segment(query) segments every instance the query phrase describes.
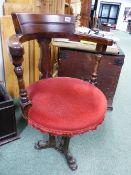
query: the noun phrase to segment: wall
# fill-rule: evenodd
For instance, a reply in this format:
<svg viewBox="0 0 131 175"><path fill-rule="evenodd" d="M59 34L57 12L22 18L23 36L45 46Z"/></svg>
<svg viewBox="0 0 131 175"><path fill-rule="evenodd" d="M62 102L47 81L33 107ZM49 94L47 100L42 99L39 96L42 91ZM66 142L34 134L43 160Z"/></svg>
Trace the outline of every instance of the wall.
<svg viewBox="0 0 131 175"><path fill-rule="evenodd" d="M4 81L4 74L3 61L2 54L1 41L1 32L0 34L0 81ZM0 0L0 18L3 14L3 8L2 10L3 2L6 0Z"/></svg>
<svg viewBox="0 0 131 175"><path fill-rule="evenodd" d="M121 3L121 5L118 18L116 29L123 30L121 31L126 31L127 26L127 22L124 22L123 20L123 16L125 8L126 7L131 7L131 0L104 0L103 1L107 2L112 2ZM99 0L98 1L97 12L97 16L99 12L100 2L103 2L101 1L103 0Z"/></svg>

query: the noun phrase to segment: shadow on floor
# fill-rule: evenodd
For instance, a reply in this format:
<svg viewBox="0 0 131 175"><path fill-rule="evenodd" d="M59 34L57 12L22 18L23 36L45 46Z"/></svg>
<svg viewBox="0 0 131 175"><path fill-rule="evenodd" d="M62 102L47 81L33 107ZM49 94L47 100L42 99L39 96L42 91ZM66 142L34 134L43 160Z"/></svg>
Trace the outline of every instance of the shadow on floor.
<svg viewBox="0 0 131 175"><path fill-rule="evenodd" d="M21 134L24 129L26 128L27 124L27 122L23 119L22 114L21 108L20 107L20 103L19 99L14 98L16 99L14 99L15 109L16 122L17 130L18 134Z"/></svg>

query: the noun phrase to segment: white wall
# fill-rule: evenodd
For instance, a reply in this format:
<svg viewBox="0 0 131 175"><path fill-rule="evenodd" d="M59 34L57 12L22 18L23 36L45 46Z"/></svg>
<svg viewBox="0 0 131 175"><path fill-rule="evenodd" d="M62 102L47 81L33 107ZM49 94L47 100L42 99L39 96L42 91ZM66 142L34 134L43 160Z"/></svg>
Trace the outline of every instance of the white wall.
<svg viewBox="0 0 131 175"><path fill-rule="evenodd" d="M4 81L4 74L3 61L2 54L1 41L1 30L0 32L0 81ZM6 0L0 0L0 18L3 14L3 8L2 10L3 2Z"/></svg>
<svg viewBox="0 0 131 175"><path fill-rule="evenodd" d="M110 2L122 3L121 4L121 5L118 18L116 29L123 30L121 31L126 31L127 26L127 22L124 22L123 19L124 19L123 16L125 8L126 7L131 7L131 0L98 0L97 13L98 16L100 4L101 1Z"/></svg>

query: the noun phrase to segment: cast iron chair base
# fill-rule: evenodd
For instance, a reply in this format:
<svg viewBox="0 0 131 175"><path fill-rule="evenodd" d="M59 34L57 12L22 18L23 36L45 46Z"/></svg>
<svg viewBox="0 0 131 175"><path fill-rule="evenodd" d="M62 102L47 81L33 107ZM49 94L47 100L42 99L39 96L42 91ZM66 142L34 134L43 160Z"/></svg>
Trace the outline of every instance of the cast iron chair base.
<svg viewBox="0 0 131 175"><path fill-rule="evenodd" d="M38 141L35 145L35 149L39 150L47 148L53 148L60 152L60 153L64 154L65 157L67 161L69 168L74 171L74 169L75 171L78 167L76 163L76 161L70 153L68 149L69 148L69 144L70 138L68 137L57 137L49 135L49 140L47 141L42 140Z"/></svg>

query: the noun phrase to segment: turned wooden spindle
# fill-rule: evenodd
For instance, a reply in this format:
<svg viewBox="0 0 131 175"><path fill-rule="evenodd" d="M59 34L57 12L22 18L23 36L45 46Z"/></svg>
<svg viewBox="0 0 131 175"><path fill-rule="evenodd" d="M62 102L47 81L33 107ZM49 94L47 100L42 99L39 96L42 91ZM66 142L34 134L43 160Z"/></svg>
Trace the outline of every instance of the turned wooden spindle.
<svg viewBox="0 0 131 175"><path fill-rule="evenodd" d="M99 66L102 56L101 54L96 54L95 57L95 64L93 68L93 72L89 81L91 84L97 85L97 84L98 70Z"/></svg>
<svg viewBox="0 0 131 175"><path fill-rule="evenodd" d="M101 60L103 56L102 54L106 51L106 49L107 45L105 45L97 44L96 47L95 62L95 64L93 68L93 72L89 81L91 84L96 85L97 85L98 71Z"/></svg>
<svg viewBox="0 0 131 175"><path fill-rule="evenodd" d="M16 75L18 81L19 91L20 98L21 102L21 107L24 112L23 118L27 119L26 114L28 110L31 105L31 102L28 97L27 92L25 88L25 85L23 77L23 72L22 65L23 61L24 49L22 45L17 42L17 39L19 39L15 36L13 36L9 42L8 45L9 45L9 49L11 57L11 60L14 66L14 71Z"/></svg>
<svg viewBox="0 0 131 175"><path fill-rule="evenodd" d="M42 75L41 75L40 79L43 78L47 78L52 76L51 61L51 49L50 44L51 40L49 39L41 39L43 40L38 40L39 45L40 49L40 58L39 67L39 71L40 71Z"/></svg>

